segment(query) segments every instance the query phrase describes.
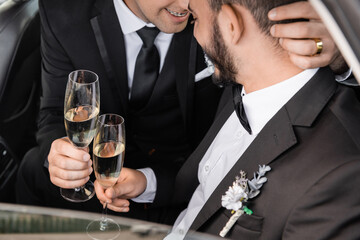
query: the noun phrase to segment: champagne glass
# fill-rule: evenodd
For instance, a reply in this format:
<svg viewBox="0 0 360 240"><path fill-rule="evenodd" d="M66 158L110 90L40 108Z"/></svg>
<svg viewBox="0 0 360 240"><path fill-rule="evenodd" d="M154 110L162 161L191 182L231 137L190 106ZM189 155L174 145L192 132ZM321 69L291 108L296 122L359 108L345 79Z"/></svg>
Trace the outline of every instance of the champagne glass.
<svg viewBox="0 0 360 240"><path fill-rule="evenodd" d="M101 184L104 189L114 186L118 179L123 165L125 149L125 131L124 120L121 116L114 114L104 114L99 117L97 125L97 129L93 144L93 165L95 174L97 181ZM120 228L118 224L107 216L107 201L103 207L102 218L89 223L87 230L88 235L93 239L115 239L120 233Z"/></svg>
<svg viewBox="0 0 360 240"><path fill-rule="evenodd" d="M96 131L96 123L98 118L100 105L99 81L96 73L86 70L76 70L69 74L65 95L64 106L64 115L65 127L68 138L75 147L81 149L86 149L93 139ZM67 200L74 202L83 202L92 198L95 193L93 183L89 180L85 185L72 189L66 189L60 188L61 195Z"/></svg>

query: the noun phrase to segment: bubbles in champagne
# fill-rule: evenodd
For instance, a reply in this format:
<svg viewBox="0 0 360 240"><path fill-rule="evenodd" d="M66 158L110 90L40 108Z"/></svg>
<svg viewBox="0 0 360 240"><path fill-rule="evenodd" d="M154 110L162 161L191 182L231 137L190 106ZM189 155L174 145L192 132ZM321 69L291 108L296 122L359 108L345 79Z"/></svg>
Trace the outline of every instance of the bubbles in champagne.
<svg viewBox="0 0 360 240"><path fill-rule="evenodd" d="M88 105L81 106L68 110L65 114L65 127L69 138L75 146L80 147L87 147L90 143L95 135L96 129L96 123L99 113L99 108Z"/></svg>
<svg viewBox="0 0 360 240"><path fill-rule="evenodd" d="M106 188L113 186L116 182L120 174L122 168L124 156L125 147L124 143L111 141L109 142L97 144L94 148L93 155L94 153L93 159L93 163L95 175L97 179L102 186Z"/></svg>

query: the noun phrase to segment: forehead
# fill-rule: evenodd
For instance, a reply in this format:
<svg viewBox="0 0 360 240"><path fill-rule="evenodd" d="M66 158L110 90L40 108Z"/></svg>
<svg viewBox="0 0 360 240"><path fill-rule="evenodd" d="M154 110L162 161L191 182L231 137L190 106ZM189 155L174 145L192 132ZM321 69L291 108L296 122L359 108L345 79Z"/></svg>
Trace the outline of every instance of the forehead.
<svg viewBox="0 0 360 240"><path fill-rule="evenodd" d="M209 13L211 10L209 5L208 0L189 0L189 10L193 12L193 13L197 15L203 13Z"/></svg>

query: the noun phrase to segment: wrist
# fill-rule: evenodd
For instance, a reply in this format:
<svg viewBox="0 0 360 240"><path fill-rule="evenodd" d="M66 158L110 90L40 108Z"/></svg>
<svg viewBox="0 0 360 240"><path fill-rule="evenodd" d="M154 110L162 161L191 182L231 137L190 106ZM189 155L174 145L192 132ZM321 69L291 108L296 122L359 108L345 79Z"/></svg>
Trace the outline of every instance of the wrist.
<svg viewBox="0 0 360 240"><path fill-rule="evenodd" d="M150 168L142 168L144 169L140 169L136 170L139 174L138 178L141 185L140 187L140 184L138 190L136 197L132 199L133 201L138 202L148 203L153 201L155 199L157 183L156 177L152 169Z"/></svg>
<svg viewBox="0 0 360 240"><path fill-rule="evenodd" d="M339 55L329 66L333 72L337 75L341 75L348 71L349 69L349 67L341 54L339 54Z"/></svg>

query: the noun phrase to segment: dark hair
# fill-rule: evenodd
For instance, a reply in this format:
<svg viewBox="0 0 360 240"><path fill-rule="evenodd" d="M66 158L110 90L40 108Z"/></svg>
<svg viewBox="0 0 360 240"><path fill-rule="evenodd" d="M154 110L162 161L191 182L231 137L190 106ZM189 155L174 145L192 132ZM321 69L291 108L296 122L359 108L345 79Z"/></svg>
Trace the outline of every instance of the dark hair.
<svg viewBox="0 0 360 240"><path fill-rule="evenodd" d="M273 8L283 5L295 2L304 1L302 0L208 0L209 4L213 11L217 12L220 11L222 5L227 4L239 4L243 6L249 10L255 19L258 24L260 29L268 35L270 35L269 31L272 25L278 22L268 20L268 12Z"/></svg>

